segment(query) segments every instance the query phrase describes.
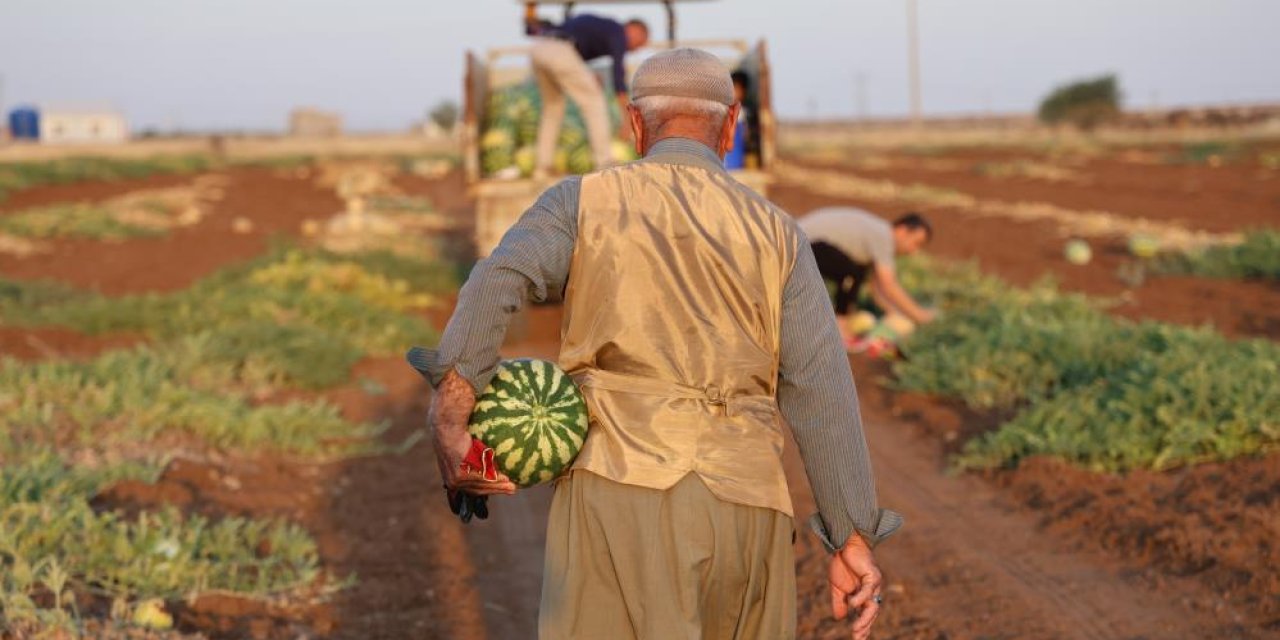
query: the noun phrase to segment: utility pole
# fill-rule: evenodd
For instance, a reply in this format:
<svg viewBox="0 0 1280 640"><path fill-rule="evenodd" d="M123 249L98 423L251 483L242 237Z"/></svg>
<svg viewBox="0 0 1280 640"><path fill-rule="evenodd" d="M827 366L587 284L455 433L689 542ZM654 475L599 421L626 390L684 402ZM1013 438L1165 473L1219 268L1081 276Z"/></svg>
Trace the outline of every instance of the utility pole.
<svg viewBox="0 0 1280 640"><path fill-rule="evenodd" d="M907 0L909 64L910 100L912 124L917 127L921 124L922 113L919 62L919 48L917 10L917 0Z"/></svg>
<svg viewBox="0 0 1280 640"><path fill-rule="evenodd" d="M866 75L860 71L855 74L855 95L856 115L859 120L866 120L868 116L866 82Z"/></svg>
<svg viewBox="0 0 1280 640"><path fill-rule="evenodd" d="M4 144L12 140L14 135L13 131L9 130L10 122L9 124L8 112L5 108L4 93L4 76L0 73L0 145Z"/></svg>

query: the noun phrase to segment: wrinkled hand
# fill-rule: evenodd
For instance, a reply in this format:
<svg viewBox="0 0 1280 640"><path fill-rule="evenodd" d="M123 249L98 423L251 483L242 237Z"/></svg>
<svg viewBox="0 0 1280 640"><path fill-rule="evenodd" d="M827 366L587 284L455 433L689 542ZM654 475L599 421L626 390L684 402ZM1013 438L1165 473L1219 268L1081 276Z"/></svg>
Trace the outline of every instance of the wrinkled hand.
<svg viewBox="0 0 1280 640"><path fill-rule="evenodd" d="M450 507L461 516L455 504L455 494L465 494L471 496L485 496L497 494L513 495L516 487L507 476L495 470L487 478L482 470L464 468L463 463L472 447L472 437L466 429L475 401L474 392L469 383L455 372L450 371L438 387L427 416L438 466L446 489L450 492ZM471 509L472 513L479 515L480 509Z"/></svg>
<svg viewBox="0 0 1280 640"><path fill-rule="evenodd" d="M856 531L846 543L831 559L829 570L829 582L831 590L833 617L838 620L845 619L851 610L857 612L852 627L852 639L865 640L870 637L871 628L879 612L880 606L874 599L881 594L882 575L876 564L870 548Z"/></svg>

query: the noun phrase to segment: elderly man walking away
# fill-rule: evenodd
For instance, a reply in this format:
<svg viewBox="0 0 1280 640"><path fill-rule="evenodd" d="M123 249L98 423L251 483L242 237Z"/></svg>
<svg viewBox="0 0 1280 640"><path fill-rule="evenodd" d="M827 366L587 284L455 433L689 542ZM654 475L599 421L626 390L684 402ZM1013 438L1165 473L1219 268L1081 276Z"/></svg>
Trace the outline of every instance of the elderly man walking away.
<svg viewBox="0 0 1280 640"><path fill-rule="evenodd" d="M459 467L472 443L464 428L477 395L493 374L507 323L527 300L564 299L560 365L576 379L587 399L591 420L584 447L569 471L557 480L549 518L539 635L541 639L776 640L796 637L793 510L782 463L785 418L796 438L820 510L809 523L833 555L828 569L833 614L841 619L853 611L852 636L866 639L881 605L881 575L870 549L902 524L898 514L878 508L854 383L813 254L791 217L731 177L722 166L739 112L728 72L716 57L692 48L656 54L639 68L634 79L629 117L643 160L562 181L545 192L470 275L437 351L414 350L410 361L438 387L429 416L446 485L475 495L512 494L516 487L505 477L490 481Z"/></svg>
<svg viewBox="0 0 1280 640"><path fill-rule="evenodd" d="M612 162L608 109L600 83L585 62L608 55L612 60L612 82L620 107L625 107L627 100L626 75L624 61L626 53L644 46L648 40L648 28L642 20L634 19L623 24L611 19L580 13L558 26L548 25L539 30L531 51L532 64L543 106L537 135L535 177L545 177L551 168L566 108L565 95L574 100L582 114L597 169L609 166ZM619 137L627 137L625 124Z"/></svg>

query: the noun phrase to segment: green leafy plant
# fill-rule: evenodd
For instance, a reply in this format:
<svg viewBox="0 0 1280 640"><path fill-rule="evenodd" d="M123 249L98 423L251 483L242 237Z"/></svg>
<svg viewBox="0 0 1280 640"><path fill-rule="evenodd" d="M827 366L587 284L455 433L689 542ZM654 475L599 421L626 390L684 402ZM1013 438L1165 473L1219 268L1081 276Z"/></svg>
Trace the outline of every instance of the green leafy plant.
<svg viewBox="0 0 1280 640"><path fill-rule="evenodd" d="M1245 233L1243 241L1237 244L1211 246L1195 252L1162 254L1155 260L1154 269L1158 272L1173 274L1185 274L1219 278L1280 280L1280 229L1259 229Z"/></svg>
<svg viewBox="0 0 1280 640"><path fill-rule="evenodd" d="M1096 78L1072 82L1054 89L1040 104L1038 114L1042 121L1049 124L1071 124L1083 129L1088 130L1115 118L1119 115L1121 96L1116 77L1112 75L1104 75Z"/></svg>
<svg viewBox="0 0 1280 640"><path fill-rule="evenodd" d="M1280 347L1265 340L1230 342L1208 332L1164 327L1150 327L1167 341L1162 351L1144 353L1103 376L1074 387L1030 407L1000 429L968 443L957 462L964 467L991 467L1015 463L1028 455L1054 455L1098 471L1120 471L1136 468L1160 469L1208 460L1220 460L1264 452L1280 445L1280 394L1273 384L1280 374Z"/></svg>
<svg viewBox="0 0 1280 640"><path fill-rule="evenodd" d="M428 116L440 129L446 132L451 132L457 124L459 116L460 110L456 102L445 100L440 102L429 111Z"/></svg>
<svg viewBox="0 0 1280 640"><path fill-rule="evenodd" d="M62 325L93 334L120 331L142 332L165 342L201 335L202 353L209 362L241 370L257 370L283 383L318 389L347 379L350 366L363 355L396 355L408 345L433 342L436 333L418 313L434 303L431 292L447 290L456 280L450 267L408 259L384 252L349 256L318 251L282 249L263 259L227 269L178 292L112 297L74 291L51 284L0 281L0 319L15 325Z"/></svg>
<svg viewBox="0 0 1280 640"><path fill-rule="evenodd" d="M78 157L36 162L0 163L0 201L11 193L34 187L55 184L65 184L83 181L106 181L135 178L166 174L189 174L206 170L212 164L208 157L201 155L181 155L177 156L160 156L142 159L123 159L92 157Z"/></svg>
<svg viewBox="0 0 1280 640"><path fill-rule="evenodd" d="M1012 288L967 266L939 265L923 261L904 261L903 282L944 310L940 319L918 330L903 347L906 358L894 366L896 384L902 388L959 398L972 407L1016 412L1015 416L997 430L969 442L955 462L964 468L1009 466L1030 455L1052 455L1096 470L1158 469L1261 452L1280 445L1280 386L1273 383L1280 374L1280 346L1264 340L1231 341L1212 331L1149 322L1136 323L1108 316L1096 303L1080 296L1059 293L1049 282L1027 289Z"/></svg>
<svg viewBox="0 0 1280 640"><path fill-rule="evenodd" d="M367 438L374 427L353 424L341 418L335 406L322 402L293 402L282 405L255 405L252 401L253 382L269 380L270 373L235 371L205 357L209 338L195 337L169 348L140 347L130 350L109 352L87 362L59 361L24 363L9 359L0 361L0 461L11 459L24 446L35 443L77 452L96 452L102 456L128 456L129 450L145 456L152 448L146 445L164 439L170 448L182 445L247 450L271 449L293 453L339 452L348 448L349 440Z"/></svg>
<svg viewBox="0 0 1280 640"><path fill-rule="evenodd" d="M144 477L152 474L137 467L88 468L68 466L55 455L35 453L20 463L0 466L0 627L75 631L78 616L77 594L101 597L123 603L151 598L178 599L217 588L248 596L265 596L314 585L321 576L315 542L298 526L279 521L231 517L214 520L198 516L184 516L172 507L127 518L113 512L97 513L89 504L90 498L109 483L129 477Z"/></svg>
<svg viewBox="0 0 1280 640"><path fill-rule="evenodd" d="M122 220L109 209L85 203L69 203L23 210L0 217L0 232L23 237L42 239L61 237L78 237L111 240L133 237L162 235L165 230L157 227L136 225Z"/></svg>

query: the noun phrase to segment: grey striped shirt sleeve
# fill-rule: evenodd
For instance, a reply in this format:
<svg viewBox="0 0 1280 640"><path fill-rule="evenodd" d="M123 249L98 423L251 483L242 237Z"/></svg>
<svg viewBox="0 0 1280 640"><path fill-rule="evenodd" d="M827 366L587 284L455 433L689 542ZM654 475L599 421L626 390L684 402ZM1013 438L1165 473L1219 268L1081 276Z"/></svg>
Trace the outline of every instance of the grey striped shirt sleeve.
<svg viewBox="0 0 1280 640"><path fill-rule="evenodd" d="M529 299L538 302L559 300L566 282L577 233L577 214L580 177L575 176L566 179L544 192L508 231L490 256L478 262L460 291L456 307L436 350L415 347L408 354L409 363L427 378L436 387L450 369L455 369L480 394L488 384L500 360L499 352L510 322Z"/></svg>
<svg viewBox="0 0 1280 640"><path fill-rule="evenodd" d="M871 464L862 426L856 389L828 295L807 240L800 232L796 263L784 289L778 402L797 442L819 511L808 522L830 552L841 546L855 530L873 546L901 527L901 515L878 507Z"/></svg>

